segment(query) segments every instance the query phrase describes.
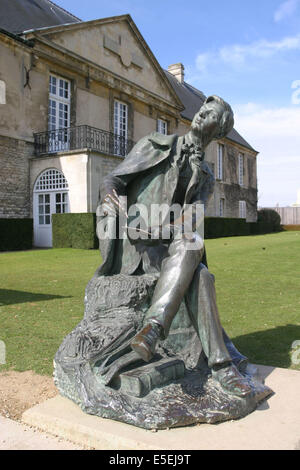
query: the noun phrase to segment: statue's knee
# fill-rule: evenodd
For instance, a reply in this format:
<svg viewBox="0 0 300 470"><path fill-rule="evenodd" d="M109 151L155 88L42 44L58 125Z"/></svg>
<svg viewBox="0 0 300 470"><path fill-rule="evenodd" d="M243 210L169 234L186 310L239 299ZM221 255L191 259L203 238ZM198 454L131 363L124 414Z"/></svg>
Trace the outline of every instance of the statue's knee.
<svg viewBox="0 0 300 470"><path fill-rule="evenodd" d="M203 257L204 251L204 243L202 238L197 232L193 232L191 233L187 233L183 235L183 239L185 244L185 248L187 252L188 250L194 258L197 259L197 262L200 263Z"/></svg>
<svg viewBox="0 0 300 470"><path fill-rule="evenodd" d="M204 252L204 243L202 238L195 232L184 233L179 239L175 239L170 248L170 252L175 251L183 256L188 257L192 260L197 264L201 262Z"/></svg>

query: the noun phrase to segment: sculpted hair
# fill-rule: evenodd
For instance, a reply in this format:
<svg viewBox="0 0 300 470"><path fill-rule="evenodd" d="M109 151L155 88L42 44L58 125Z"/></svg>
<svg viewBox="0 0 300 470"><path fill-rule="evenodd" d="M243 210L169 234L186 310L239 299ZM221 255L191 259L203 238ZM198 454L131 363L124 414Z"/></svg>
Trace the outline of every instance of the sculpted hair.
<svg viewBox="0 0 300 470"><path fill-rule="evenodd" d="M216 139L225 137L232 129L234 125L234 115L231 106L221 98L219 96L213 95L211 96L210 96L206 99L204 104L207 103L214 101L221 105L222 106L224 110L220 119L220 133L215 137L218 138Z"/></svg>

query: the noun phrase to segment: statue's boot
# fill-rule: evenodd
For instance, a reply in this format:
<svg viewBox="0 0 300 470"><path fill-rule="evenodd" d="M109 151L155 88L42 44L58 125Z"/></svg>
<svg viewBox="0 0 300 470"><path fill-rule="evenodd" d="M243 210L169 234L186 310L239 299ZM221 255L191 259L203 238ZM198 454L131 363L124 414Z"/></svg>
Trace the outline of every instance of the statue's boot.
<svg viewBox="0 0 300 470"><path fill-rule="evenodd" d="M153 357L155 353L155 350L157 342L161 337L161 333L162 327L158 324L153 322L148 324L135 336L131 342L131 346L132 350L136 352L145 362L149 362Z"/></svg>
<svg viewBox="0 0 300 470"><path fill-rule="evenodd" d="M219 382L225 392L239 397L244 398L252 394L253 393L247 379L242 375L234 364L230 363L223 367L219 366L216 368L212 368L212 374L213 378Z"/></svg>

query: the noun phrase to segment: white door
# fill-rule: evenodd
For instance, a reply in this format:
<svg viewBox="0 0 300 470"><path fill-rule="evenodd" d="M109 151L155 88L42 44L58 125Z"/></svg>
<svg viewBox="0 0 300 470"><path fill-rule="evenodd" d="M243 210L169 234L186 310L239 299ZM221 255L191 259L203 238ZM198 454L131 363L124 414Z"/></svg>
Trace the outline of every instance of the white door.
<svg viewBox="0 0 300 470"><path fill-rule="evenodd" d="M67 182L63 174L59 171L55 169L51 169L44 172L38 179L35 186L33 201L34 225L34 246L39 247L52 247L52 214L69 212L68 193L68 187Z"/></svg>

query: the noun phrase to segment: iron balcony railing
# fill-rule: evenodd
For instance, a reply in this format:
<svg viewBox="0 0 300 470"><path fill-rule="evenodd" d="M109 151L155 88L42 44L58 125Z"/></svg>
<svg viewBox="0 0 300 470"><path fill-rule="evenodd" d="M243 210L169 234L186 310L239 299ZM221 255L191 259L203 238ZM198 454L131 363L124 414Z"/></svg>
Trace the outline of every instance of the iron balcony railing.
<svg viewBox="0 0 300 470"><path fill-rule="evenodd" d="M125 157L130 151L134 145L134 142L116 134L99 129L86 125L80 125L67 128L58 129L40 133L34 133L35 156L39 156L56 152L74 150L87 149L97 151L102 153L116 155Z"/></svg>

